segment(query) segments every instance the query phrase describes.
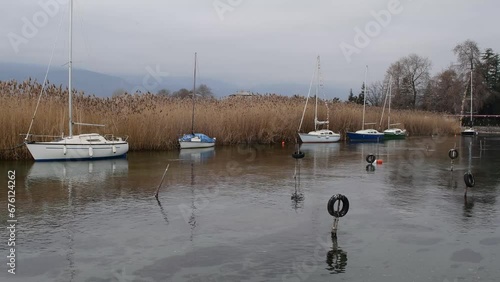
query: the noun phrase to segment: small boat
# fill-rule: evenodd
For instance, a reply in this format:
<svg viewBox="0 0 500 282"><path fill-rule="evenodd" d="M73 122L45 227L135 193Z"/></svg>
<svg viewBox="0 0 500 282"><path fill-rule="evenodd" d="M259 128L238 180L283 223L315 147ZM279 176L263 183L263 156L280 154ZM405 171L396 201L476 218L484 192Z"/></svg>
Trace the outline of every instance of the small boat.
<svg viewBox="0 0 500 282"><path fill-rule="evenodd" d="M73 125L94 126L105 126L96 124L80 123L73 122L72 111L72 34L72 20L73 0L70 0L70 11L69 28L70 32L69 49L68 76L68 93L69 97L68 101L69 109L69 136L56 136L36 135L30 134L33 122L33 118L25 138L25 143L28 149L35 161L81 160L115 158L124 157L129 150L128 137L118 137L109 134L104 136L96 133L73 135ZM47 137L56 139L50 141L44 141ZM40 139L43 141L37 141L33 139Z"/></svg>
<svg viewBox="0 0 500 282"><path fill-rule="evenodd" d="M405 139L407 135L406 130L397 128L391 128L384 130L384 140L391 139Z"/></svg>
<svg viewBox="0 0 500 282"><path fill-rule="evenodd" d="M366 66L365 76L364 91L363 116L362 114L362 129L355 132L347 132L347 136L350 142L380 142L384 140L384 133L381 133L374 129L365 129L365 124L372 124L370 123L365 123L365 115L366 103L367 89L366 78L368 70L368 66Z"/></svg>
<svg viewBox="0 0 500 282"><path fill-rule="evenodd" d="M302 117L299 126L299 137L302 143L329 143L338 142L340 139L340 134L334 132L328 129L329 121L328 105L325 103L327 111L327 117L326 121L318 121L318 101L319 87L321 86L320 77L320 55L317 58L317 67L314 72L313 79L311 82ZM317 81L315 97L315 109L314 126L314 130L307 133L300 133L307 106L308 101L310 96L312 85L316 76ZM322 126L326 126L326 128L321 129L319 128L320 124Z"/></svg>
<svg viewBox="0 0 500 282"><path fill-rule="evenodd" d="M196 69L197 61L197 53L195 53L194 66L194 77L192 99L192 128L191 133L185 134L180 138L178 139L179 143L181 149L204 148L215 147L216 138L212 138L204 134L200 133L195 133L194 130L195 105L196 87L196 77L197 67Z"/></svg>
<svg viewBox="0 0 500 282"><path fill-rule="evenodd" d="M387 100L387 96L389 100L388 107L388 124L387 129L383 131L384 135L384 139L405 139L407 134L406 130L404 129L395 128L392 126L399 125L399 123L390 124L390 120L391 108L392 86L392 76L389 80L389 85L388 94L386 97Z"/></svg>
<svg viewBox="0 0 500 282"><path fill-rule="evenodd" d="M211 138L204 134L200 133L195 133L191 134L185 134L183 137L179 138L179 141L181 149L203 148L205 148L214 147L216 139L217 138Z"/></svg>
<svg viewBox="0 0 500 282"><path fill-rule="evenodd" d="M477 131L473 128L473 64L471 59L471 63L470 84L470 127L466 127L462 129L461 134L463 136L472 136L477 135Z"/></svg>

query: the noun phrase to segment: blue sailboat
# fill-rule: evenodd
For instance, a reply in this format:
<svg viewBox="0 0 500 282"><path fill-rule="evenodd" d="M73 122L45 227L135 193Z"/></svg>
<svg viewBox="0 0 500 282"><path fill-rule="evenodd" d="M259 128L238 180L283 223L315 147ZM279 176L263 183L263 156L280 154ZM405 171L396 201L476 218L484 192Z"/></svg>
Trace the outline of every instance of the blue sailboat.
<svg viewBox="0 0 500 282"><path fill-rule="evenodd" d="M363 113L362 120L362 129L355 132L347 132L347 136L350 142L380 142L384 140L384 133L378 132L377 130L373 129L365 129L365 112L366 106L367 86L366 79L368 68L368 66L366 66L365 76L364 91Z"/></svg>
<svg viewBox="0 0 500 282"><path fill-rule="evenodd" d="M193 88L192 99L192 126L191 133L185 134L180 138L178 140L181 149L204 148L215 147L216 138L212 138L204 134L200 133L195 133L194 130L195 105L196 87L196 71L197 55L195 52L194 76Z"/></svg>

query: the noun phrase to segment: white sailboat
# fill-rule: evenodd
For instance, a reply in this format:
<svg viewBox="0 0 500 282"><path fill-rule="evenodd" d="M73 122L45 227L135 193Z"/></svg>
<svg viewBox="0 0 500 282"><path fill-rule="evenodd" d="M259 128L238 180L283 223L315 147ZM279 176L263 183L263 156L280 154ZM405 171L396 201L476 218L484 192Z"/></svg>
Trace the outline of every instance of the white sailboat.
<svg viewBox="0 0 500 282"><path fill-rule="evenodd" d="M197 53L195 53L194 72L194 77L192 99L192 128L191 133L185 134L180 138L178 139L181 149L202 148L207 148L215 146L216 138L211 138L204 134L200 133L195 133L194 130L195 105L196 87L196 77L197 67L196 69L197 61Z"/></svg>
<svg viewBox="0 0 500 282"><path fill-rule="evenodd" d="M128 151L129 147L127 140L128 137L123 138L110 135L103 136L96 133L73 135L73 125L96 126L104 126L91 124L73 122L72 111L72 31L73 9L73 0L69 4L69 50L68 73L69 112L69 136L43 136L30 134L33 120L31 124L25 139L25 143L30 153L36 161L73 160L101 159L108 158L124 157ZM41 137L55 137L55 140L47 142L43 141L34 141Z"/></svg>
<svg viewBox="0 0 500 282"><path fill-rule="evenodd" d="M473 136L477 134L477 133L473 127L473 62L471 58L471 62L470 85L470 127L466 127L461 131L461 135L466 136Z"/></svg>
<svg viewBox="0 0 500 282"><path fill-rule="evenodd" d="M309 90L301 120L298 128L300 140L304 143L329 143L338 142L340 139L340 134L334 132L328 129L329 121L328 105L325 103L327 110L327 121L318 121L318 101L319 87L321 86L320 79L320 56L317 57L317 68L314 73L311 81ZM307 133L300 133L307 105L309 99L312 86L315 75L317 80L315 96L315 111L314 126L314 130ZM319 130L319 126L325 126L327 127Z"/></svg>

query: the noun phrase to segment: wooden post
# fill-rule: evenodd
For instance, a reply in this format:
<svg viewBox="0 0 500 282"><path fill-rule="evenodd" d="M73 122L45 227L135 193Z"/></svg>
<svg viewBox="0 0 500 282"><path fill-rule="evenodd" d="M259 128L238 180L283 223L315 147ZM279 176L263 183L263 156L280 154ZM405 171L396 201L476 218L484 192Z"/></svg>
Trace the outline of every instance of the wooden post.
<svg viewBox="0 0 500 282"><path fill-rule="evenodd" d="M156 191L155 196L157 200L158 198L158 196L160 188L163 182L169 167L169 164L168 164L163 175L160 183Z"/></svg>

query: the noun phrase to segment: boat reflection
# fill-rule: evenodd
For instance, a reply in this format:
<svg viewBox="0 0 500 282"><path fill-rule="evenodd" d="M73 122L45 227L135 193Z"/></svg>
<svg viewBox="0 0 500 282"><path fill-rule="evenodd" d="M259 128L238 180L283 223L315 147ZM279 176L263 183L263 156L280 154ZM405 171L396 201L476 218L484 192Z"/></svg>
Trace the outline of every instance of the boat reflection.
<svg viewBox="0 0 500 282"><path fill-rule="evenodd" d="M309 153L314 156L327 156L338 153L340 150L340 143L320 143L316 144L308 143L302 143L300 147L301 151L305 153Z"/></svg>
<svg viewBox="0 0 500 282"><path fill-rule="evenodd" d="M123 158L124 159L111 159L105 160L85 161L69 162L65 161L45 162L34 162L28 172L26 179L27 183L31 183L41 181L58 181L69 180L79 182L100 181L113 176L123 176L128 174L128 160Z"/></svg>
<svg viewBox="0 0 500 282"><path fill-rule="evenodd" d="M330 169L332 165L336 162L340 152L340 148L341 144L337 143L311 144L302 143L299 149L305 154L305 158L313 160L312 165L313 174L317 173L323 169Z"/></svg>
<svg viewBox="0 0 500 282"><path fill-rule="evenodd" d="M208 160L214 157L215 155L215 151L214 147L209 147L211 148L201 148L185 149L181 149L179 153L179 159L183 161L187 161L191 162L200 163Z"/></svg>

